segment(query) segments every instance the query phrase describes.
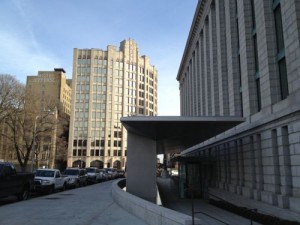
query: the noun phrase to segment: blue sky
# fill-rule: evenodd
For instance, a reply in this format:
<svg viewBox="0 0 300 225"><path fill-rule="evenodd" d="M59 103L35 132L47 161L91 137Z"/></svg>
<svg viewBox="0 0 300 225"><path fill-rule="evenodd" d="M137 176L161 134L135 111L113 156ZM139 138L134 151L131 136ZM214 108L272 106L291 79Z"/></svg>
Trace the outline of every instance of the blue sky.
<svg viewBox="0 0 300 225"><path fill-rule="evenodd" d="M56 68L65 68L68 78L72 78L72 66L73 48L99 48L105 50L110 43L118 48L121 41L130 38L134 39L139 47L140 54L149 56L151 63L157 68L159 76L158 81L158 109L159 115L179 115L179 92L176 77L198 0L67 0L0 0L0 73L12 74L20 81L25 83L27 75L36 75L38 71L50 71Z"/></svg>

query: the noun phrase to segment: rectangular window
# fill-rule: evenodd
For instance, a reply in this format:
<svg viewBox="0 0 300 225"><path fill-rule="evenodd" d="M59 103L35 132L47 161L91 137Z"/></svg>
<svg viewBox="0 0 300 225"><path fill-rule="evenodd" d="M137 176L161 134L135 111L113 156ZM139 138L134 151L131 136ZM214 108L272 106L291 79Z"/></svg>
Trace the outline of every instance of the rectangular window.
<svg viewBox="0 0 300 225"><path fill-rule="evenodd" d="M276 33L277 54L277 59L279 71L279 79L281 95L281 99L285 99L289 95L288 86L288 81L286 67L285 53L284 40L283 33L282 18L280 2L281 1L275 0L273 2L273 8L275 25Z"/></svg>
<svg viewBox="0 0 300 225"><path fill-rule="evenodd" d="M254 57L255 75L255 83L257 108L257 112L261 110L261 101L260 82L259 65L258 52L257 39L256 26L255 7L254 0L251 0L251 4L252 22L252 31L253 45Z"/></svg>

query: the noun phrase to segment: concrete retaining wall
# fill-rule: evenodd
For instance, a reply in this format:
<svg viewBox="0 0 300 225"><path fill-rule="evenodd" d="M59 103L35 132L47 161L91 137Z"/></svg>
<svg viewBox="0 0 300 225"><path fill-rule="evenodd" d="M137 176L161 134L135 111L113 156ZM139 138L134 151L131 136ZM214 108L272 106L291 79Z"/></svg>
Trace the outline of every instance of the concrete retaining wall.
<svg viewBox="0 0 300 225"><path fill-rule="evenodd" d="M180 213L176 211L168 209L137 197L123 190L119 187L118 183L123 181L118 180L113 183L112 188L112 196L116 203L117 203L127 211L132 214L143 220L150 225L188 225L192 224L192 217L185 214ZM202 224L199 219L195 219L195 224L199 225Z"/></svg>

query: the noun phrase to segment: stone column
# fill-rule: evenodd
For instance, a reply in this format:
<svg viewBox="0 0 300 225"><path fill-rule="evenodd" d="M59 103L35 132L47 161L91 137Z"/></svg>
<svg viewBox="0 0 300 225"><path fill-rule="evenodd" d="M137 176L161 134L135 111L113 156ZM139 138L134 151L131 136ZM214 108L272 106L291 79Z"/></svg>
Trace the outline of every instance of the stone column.
<svg viewBox="0 0 300 225"><path fill-rule="evenodd" d="M144 199L154 203L156 202L157 191L156 184L156 141L128 132L128 138L127 161L127 175L126 188L128 192L136 196Z"/></svg>

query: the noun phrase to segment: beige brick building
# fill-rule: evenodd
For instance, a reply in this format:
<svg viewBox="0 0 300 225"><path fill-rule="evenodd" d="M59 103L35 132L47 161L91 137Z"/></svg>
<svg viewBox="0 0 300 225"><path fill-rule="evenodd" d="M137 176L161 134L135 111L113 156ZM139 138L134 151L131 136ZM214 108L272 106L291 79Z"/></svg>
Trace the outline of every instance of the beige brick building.
<svg viewBox="0 0 300 225"><path fill-rule="evenodd" d="M95 49L74 49L73 66L72 106L71 113L68 159L68 167L76 166L87 167L91 166L124 168L126 163L127 137L126 131L120 123L120 118L125 116L134 115L146 115L153 116L157 114L157 70L150 62L148 56L140 56L137 44L133 39L121 41L119 49L111 45L107 46L107 50Z"/></svg>
<svg viewBox="0 0 300 225"><path fill-rule="evenodd" d="M207 191L227 199L236 204L242 201L248 206L271 212L276 215L276 207L288 209L294 211L300 212L300 92L300 9L300 2L296 0L220 0L216 1L208 0L201 0L198 4L184 52L177 78L180 88L181 116L240 116L246 118L245 122L226 132L183 151L180 156L199 158L199 163L182 163L181 168L185 173L186 177L181 177L181 184L200 186L199 196L204 196ZM210 159L208 163L203 163L202 159Z"/></svg>
<svg viewBox="0 0 300 225"><path fill-rule="evenodd" d="M49 120L51 116L55 125L54 130L52 130L50 134L43 134L44 137L42 138L40 143L36 147L35 151L39 151L40 153L38 157L38 167L44 167L54 168L58 166L56 162L58 154L64 154L63 151L66 151L66 149L62 149L57 146L57 138L58 132L62 132L60 125L56 123L62 123L62 121L59 122L58 118L64 118L64 120L69 120L71 104L71 80L66 78L65 70L62 68L56 68L52 71L38 71L38 76L27 76L26 88L30 89L31 92L40 97L38 99L40 106L40 112L37 118L41 117L47 113L49 114ZM53 112L48 113L50 105ZM55 107L53 110L53 105Z"/></svg>
<svg viewBox="0 0 300 225"><path fill-rule="evenodd" d="M58 109L58 113L63 114L70 115L71 107L71 81L66 78L65 70L61 68L55 68L54 71L38 71L38 76L27 76L27 81L26 86L30 88L31 91L39 95L41 102L41 109L46 109L46 104L50 101L54 101Z"/></svg>

